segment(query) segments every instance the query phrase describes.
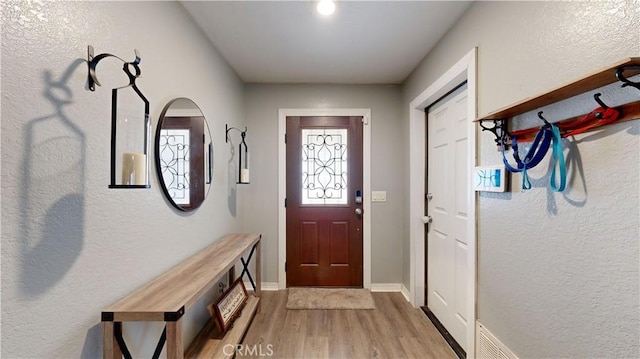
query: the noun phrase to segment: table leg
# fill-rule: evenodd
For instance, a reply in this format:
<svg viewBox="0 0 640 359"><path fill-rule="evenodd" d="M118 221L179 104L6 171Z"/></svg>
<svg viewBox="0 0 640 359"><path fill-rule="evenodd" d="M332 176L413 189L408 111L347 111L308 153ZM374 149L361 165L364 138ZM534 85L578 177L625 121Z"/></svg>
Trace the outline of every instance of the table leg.
<svg viewBox="0 0 640 359"><path fill-rule="evenodd" d="M183 359L184 355L183 340L183 331L182 318L174 322L166 322L166 329L167 359Z"/></svg>
<svg viewBox="0 0 640 359"><path fill-rule="evenodd" d="M122 353L114 335L114 321L102 321L103 327L103 359L122 359Z"/></svg>
<svg viewBox="0 0 640 359"><path fill-rule="evenodd" d="M256 288L255 292L256 296L260 297L261 295L261 282L262 284L261 275L261 271L262 273L261 266L262 259L261 250L261 238L256 244ZM261 304L262 301L259 301L258 304L257 312L260 312Z"/></svg>
<svg viewBox="0 0 640 359"><path fill-rule="evenodd" d="M228 272L228 288L226 289L230 289L232 284L234 283L236 279L235 266L235 265L231 267Z"/></svg>

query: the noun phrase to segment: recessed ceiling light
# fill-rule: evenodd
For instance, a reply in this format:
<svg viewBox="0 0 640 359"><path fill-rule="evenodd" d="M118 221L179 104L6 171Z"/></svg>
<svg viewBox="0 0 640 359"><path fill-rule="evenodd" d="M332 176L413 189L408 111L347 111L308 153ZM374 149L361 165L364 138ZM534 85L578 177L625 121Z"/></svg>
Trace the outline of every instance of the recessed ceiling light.
<svg viewBox="0 0 640 359"><path fill-rule="evenodd" d="M332 14L335 10L335 5L334 1L330 0L322 0L318 2L317 7L317 11L321 14L327 16Z"/></svg>

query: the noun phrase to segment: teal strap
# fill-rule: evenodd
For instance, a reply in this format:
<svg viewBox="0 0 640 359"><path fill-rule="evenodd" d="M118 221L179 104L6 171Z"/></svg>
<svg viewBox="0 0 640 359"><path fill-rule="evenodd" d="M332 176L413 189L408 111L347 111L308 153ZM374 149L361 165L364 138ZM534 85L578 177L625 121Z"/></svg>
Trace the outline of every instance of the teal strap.
<svg viewBox="0 0 640 359"><path fill-rule="evenodd" d="M552 157L553 169L551 174L550 185L553 191L557 192L561 192L565 190L566 184L566 172L565 161L562 148L562 141L561 137L560 132L557 126L552 125L553 137L552 153ZM560 183L558 187L556 184L556 167L558 167L559 171Z"/></svg>
<svg viewBox="0 0 640 359"><path fill-rule="evenodd" d="M522 183L521 187L523 191L526 190L530 190L532 187L528 174L527 169L525 166L522 171Z"/></svg>

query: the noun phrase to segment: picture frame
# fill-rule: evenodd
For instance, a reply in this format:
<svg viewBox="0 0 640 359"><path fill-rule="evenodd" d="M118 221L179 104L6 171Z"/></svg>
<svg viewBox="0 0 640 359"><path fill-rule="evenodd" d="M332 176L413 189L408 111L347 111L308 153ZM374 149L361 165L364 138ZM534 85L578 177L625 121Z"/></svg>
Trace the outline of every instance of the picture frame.
<svg viewBox="0 0 640 359"><path fill-rule="evenodd" d="M216 303L212 303L208 307L209 312L212 317L219 332L224 333L232 326L234 321L239 317L248 299L248 294L243 282L239 277L238 279L234 281L228 290L220 297Z"/></svg>

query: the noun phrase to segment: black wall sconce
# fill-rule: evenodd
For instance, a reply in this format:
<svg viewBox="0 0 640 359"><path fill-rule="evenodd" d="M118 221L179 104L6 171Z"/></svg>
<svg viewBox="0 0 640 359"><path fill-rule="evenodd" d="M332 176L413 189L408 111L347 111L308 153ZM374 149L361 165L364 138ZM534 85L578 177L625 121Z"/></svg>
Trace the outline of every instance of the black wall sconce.
<svg viewBox="0 0 640 359"><path fill-rule="evenodd" d="M141 92L134 81L142 74L139 65L141 60L138 51L134 50L135 58L132 62L128 62L117 56L105 52L94 57L94 48L89 44L88 49L88 86L91 91L95 91L95 85L101 86L97 78L96 71L97 64L103 59L110 57L116 58L123 62L123 70L128 77L130 84L112 89L111 128L110 188L150 188L149 179L149 143L150 131L149 102ZM122 176L117 176L118 172Z"/></svg>
<svg viewBox="0 0 640 359"><path fill-rule="evenodd" d="M234 127L229 127L227 123L225 126L226 132L226 138L225 143L231 141L229 131L234 130L240 132L241 137L241 141L239 145L239 149L238 178L237 184L250 184L249 175L249 158L248 148L245 139L247 131L246 126L244 131Z"/></svg>

